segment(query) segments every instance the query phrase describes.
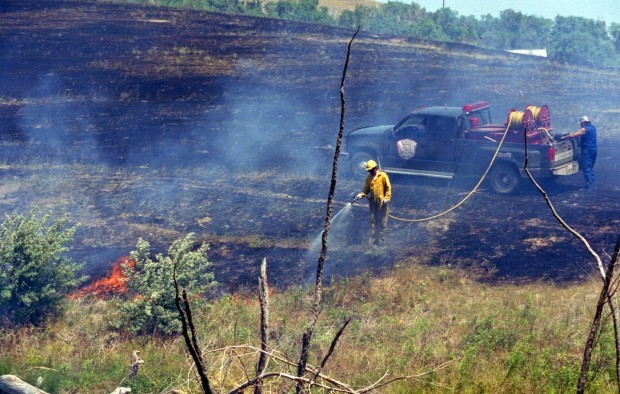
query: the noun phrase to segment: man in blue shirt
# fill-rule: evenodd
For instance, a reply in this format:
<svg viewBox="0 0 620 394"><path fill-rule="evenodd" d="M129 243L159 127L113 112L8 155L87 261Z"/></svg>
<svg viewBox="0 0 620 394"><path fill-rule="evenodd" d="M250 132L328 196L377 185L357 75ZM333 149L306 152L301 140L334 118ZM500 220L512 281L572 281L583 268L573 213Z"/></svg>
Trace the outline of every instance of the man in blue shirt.
<svg viewBox="0 0 620 394"><path fill-rule="evenodd" d="M581 164L585 181L585 191L592 191L596 179L593 167L595 163L597 155L597 145L596 128L591 123L588 116L581 116L580 123L581 128L577 131L564 136L562 139L573 138L581 136Z"/></svg>

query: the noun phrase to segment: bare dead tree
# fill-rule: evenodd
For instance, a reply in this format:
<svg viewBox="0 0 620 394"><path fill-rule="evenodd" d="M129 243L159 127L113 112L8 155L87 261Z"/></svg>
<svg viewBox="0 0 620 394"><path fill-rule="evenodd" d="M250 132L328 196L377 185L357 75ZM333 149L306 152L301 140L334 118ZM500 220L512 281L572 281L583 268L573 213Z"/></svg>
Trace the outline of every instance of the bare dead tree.
<svg viewBox="0 0 620 394"><path fill-rule="evenodd" d="M610 287L613 277L613 273L620 249L620 237L619 237L612 257L607 269L603 287L600 294L597 305L595 314L587 340L582 361L581 371L577 389L578 394L584 393L587 379L587 374L589 367L596 336L600 329L601 316L605 303L611 301L610 292Z"/></svg>
<svg viewBox="0 0 620 394"><path fill-rule="evenodd" d="M181 298L179 294L179 288L176 275L177 264L175 260L173 271L173 278L175 289L175 303L181 319L182 327L182 334L185 340L186 346L196 366L197 372L199 376L203 393L208 394L213 394L204 364L202 354L198 342L194 323L190 305L187 293L184 288L183 293L184 309L181 305ZM188 330L188 326L191 331L191 339Z"/></svg>
<svg viewBox="0 0 620 394"><path fill-rule="evenodd" d="M543 197L554 217L565 229L582 242L588 251L595 259L602 279L604 283L605 293L612 317L614 330L616 358L616 380L618 383L618 388L620 393L620 325L617 310L613 301L613 298L609 291L609 288L612 278L608 278L601 259L599 255L595 252L586 239L579 233L568 225L560 216L557 212L545 190L538 184L530 172L528 166L528 153L527 134L528 128L524 127L524 147L525 151L524 170L529 179ZM584 352L584 358L582 366L582 374L587 372L590 356L586 361L586 356L587 352ZM585 348L594 344L593 340L590 344L589 338ZM592 328L599 329L599 324L593 324ZM613 255L617 257L617 248ZM583 371L584 363L586 369ZM580 384L582 379L580 376ZM612 257L612 261L615 259Z"/></svg>
<svg viewBox="0 0 620 394"><path fill-rule="evenodd" d="M264 373L267 365L268 338L269 320L269 290L266 271L267 261L264 257L260 268L259 287L260 315L260 328L261 350L256 370L256 376L259 377ZM259 379L256 384L254 391L255 394L262 394L262 380Z"/></svg>
<svg viewBox="0 0 620 394"><path fill-rule="evenodd" d="M304 376L308 359L309 347L320 312L320 308L322 303L323 277L323 270L327 248L327 242L331 219L331 215L333 207L333 198L337 181L338 160L340 153L342 137L344 132L344 124L345 106L346 108L344 85L351 52L351 46L360 29L359 25L348 45L346 59L343 69L340 88L341 108L340 125L336 143L332 169L331 182L327 200L326 214L322 236L322 246L317 265L317 271L314 292L314 298L311 312L310 321L302 337L302 343L299 362L297 369L297 376L300 378ZM305 384L304 380L297 380L296 391L298 394L303 391Z"/></svg>

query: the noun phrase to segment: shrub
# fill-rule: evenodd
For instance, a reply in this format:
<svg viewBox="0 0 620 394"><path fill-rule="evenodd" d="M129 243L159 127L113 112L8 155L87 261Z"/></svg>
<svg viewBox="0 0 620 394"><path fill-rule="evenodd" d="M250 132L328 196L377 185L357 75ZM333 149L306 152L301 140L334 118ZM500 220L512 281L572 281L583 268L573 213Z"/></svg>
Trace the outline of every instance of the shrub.
<svg viewBox="0 0 620 394"><path fill-rule="evenodd" d="M38 207L23 215L15 213L6 216L5 220L0 226L0 318L18 325L29 324L39 324L49 317L53 317L59 314L61 304L68 293L76 288L85 278L76 275L81 266L72 262L70 258L62 256L68 249L66 244L73 240L77 226L67 227L68 220L66 216L54 221L49 213L41 217L37 217Z"/></svg>
<svg viewBox="0 0 620 394"><path fill-rule="evenodd" d="M177 281L180 289L185 289L189 295L195 296L194 303L199 305L205 300L203 294L217 285L211 270L211 263L207 260L206 253L209 247L203 243L197 250L192 250L195 236L191 233L184 238L176 241L170 246L167 257L160 253L155 256L155 260L151 260L150 244L141 238L137 242L136 249L131 254L134 266L126 265L124 271L127 278L126 282L129 300L121 305L121 311L124 319L118 322L131 332L146 334L157 332L168 334L179 332L181 328L181 324L175 304L175 291L173 279L173 268L177 265Z"/></svg>

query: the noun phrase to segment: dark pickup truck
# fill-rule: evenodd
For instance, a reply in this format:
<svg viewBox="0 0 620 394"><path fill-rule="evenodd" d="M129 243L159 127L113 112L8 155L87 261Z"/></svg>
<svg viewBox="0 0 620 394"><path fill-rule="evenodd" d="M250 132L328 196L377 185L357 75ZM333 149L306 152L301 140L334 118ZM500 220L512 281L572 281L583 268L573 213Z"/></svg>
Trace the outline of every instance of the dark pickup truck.
<svg viewBox="0 0 620 394"><path fill-rule="evenodd" d="M365 175L364 166L365 162L372 159L378 162L383 171L388 173L451 179L459 175L469 175L482 176L492 159L503 137L503 142L487 178L489 187L495 192L501 194L510 194L517 191L522 180L527 177L523 168L525 160L525 141L527 140L528 169L537 180L549 180L561 175L570 175L579 171L578 161L580 154L579 141L571 139L561 141L552 134L550 111L546 105L539 108L530 106L524 112L511 110L504 124L492 124L490 106L487 102L477 102L461 107L428 107L413 111L396 124L355 129L347 134L344 141L344 151L349 161L349 168L354 174Z"/></svg>

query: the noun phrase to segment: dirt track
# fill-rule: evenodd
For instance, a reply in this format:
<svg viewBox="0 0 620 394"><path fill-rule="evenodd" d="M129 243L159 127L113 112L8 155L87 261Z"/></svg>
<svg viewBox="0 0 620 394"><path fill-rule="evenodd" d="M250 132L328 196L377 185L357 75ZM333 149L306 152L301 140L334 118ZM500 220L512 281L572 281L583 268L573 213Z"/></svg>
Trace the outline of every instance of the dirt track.
<svg viewBox="0 0 620 394"><path fill-rule="evenodd" d="M254 283L261 257L268 256L273 284L283 286L311 279L314 257L305 253L322 226L331 164L340 111L339 84L350 31L280 21L146 7L90 4L81 2L6 2L0 16L0 62L4 71L0 77L0 151L4 158L0 210L6 212L36 205L68 213L83 224L73 254L87 262L90 273L101 275L142 236L159 248L191 230L211 244L210 258L227 290ZM363 34L354 42L347 82L346 128L394 122L402 114L422 105L461 105L468 101L487 100L494 104L496 120L504 117L507 108L549 104L557 131L574 131L579 114L589 114L599 130L599 189L591 195L574 197L582 183L580 175L563 179L549 192L561 216L591 241L595 250L611 252L620 228L619 172L616 157L620 144L619 72L557 65L543 59L469 47ZM597 274L584 248L555 222L541 197L531 189L517 196L501 197L482 191L457 211L437 221L418 224L391 222L388 253L374 254L361 244L366 211L356 208L349 229L335 235L328 271L340 275L392 267L395 262L414 259L425 264L455 264L484 274L490 280L528 281L543 278L565 282ZM470 186L396 178L393 213L413 218L439 212L460 199ZM363 180L340 178L337 193L339 209L360 186Z"/></svg>

